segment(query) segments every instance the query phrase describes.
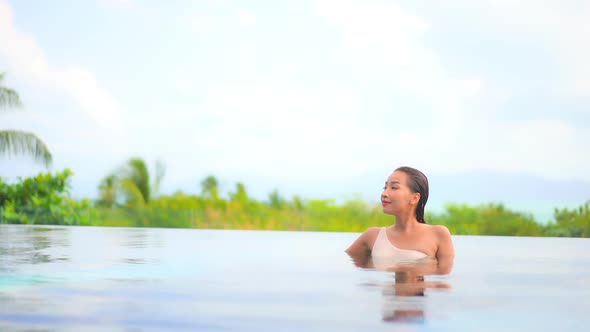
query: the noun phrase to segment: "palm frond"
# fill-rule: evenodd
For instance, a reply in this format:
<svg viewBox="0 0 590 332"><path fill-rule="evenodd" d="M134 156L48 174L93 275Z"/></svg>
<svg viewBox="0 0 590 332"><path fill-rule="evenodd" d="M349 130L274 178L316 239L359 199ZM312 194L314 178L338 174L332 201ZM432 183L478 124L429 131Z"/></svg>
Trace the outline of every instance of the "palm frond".
<svg viewBox="0 0 590 332"><path fill-rule="evenodd" d="M136 182L128 178L124 178L126 179L121 179L120 184L120 189L124 195L126 204L129 207L134 207L136 208L145 206L147 202L145 200L143 194L138 186Z"/></svg>
<svg viewBox="0 0 590 332"><path fill-rule="evenodd" d="M9 88L2 85L4 79L5 73L0 73L0 109L7 108L18 108L22 106L22 103L18 94L15 90Z"/></svg>
<svg viewBox="0 0 590 332"><path fill-rule="evenodd" d="M150 178L149 171L146 164L144 160L140 158L131 158L127 163L122 178L127 179L135 183L136 187L141 193L143 197L143 201L146 203L149 203L151 198Z"/></svg>
<svg viewBox="0 0 590 332"><path fill-rule="evenodd" d="M160 188L163 177L164 178L166 170L166 166L165 165L161 160L157 160L155 164L155 177L154 182L152 186L152 191L151 193L152 197L157 196L159 193Z"/></svg>
<svg viewBox="0 0 590 332"><path fill-rule="evenodd" d="M44 163L46 167L52 164L52 156L44 142L39 139L38 137L31 133L14 130L2 130L0 133L0 154L17 155L31 155L35 160Z"/></svg>

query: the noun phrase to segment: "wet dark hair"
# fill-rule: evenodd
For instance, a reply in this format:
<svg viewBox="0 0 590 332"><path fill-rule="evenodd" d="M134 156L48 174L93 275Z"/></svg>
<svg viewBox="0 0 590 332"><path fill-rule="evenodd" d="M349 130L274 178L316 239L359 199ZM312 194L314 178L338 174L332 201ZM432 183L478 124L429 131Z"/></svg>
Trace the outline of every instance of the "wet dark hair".
<svg viewBox="0 0 590 332"><path fill-rule="evenodd" d="M412 192L420 194L420 199L417 205L416 210L416 217L417 221L421 223L425 223L424 216L425 206L427 202L429 193L429 186L427 177L420 171L411 167L403 166L396 169L395 171L405 172L408 176L408 186Z"/></svg>

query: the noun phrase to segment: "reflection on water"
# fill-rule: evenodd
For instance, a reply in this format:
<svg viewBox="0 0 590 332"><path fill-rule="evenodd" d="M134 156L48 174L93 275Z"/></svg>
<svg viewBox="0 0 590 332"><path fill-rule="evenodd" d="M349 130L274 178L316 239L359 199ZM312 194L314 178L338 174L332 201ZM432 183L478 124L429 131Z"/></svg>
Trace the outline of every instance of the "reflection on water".
<svg viewBox="0 0 590 332"><path fill-rule="evenodd" d="M424 313L425 307L424 294L425 288L423 278L418 278L415 276L410 276L408 272L399 272L395 274L395 280L393 284L385 286L383 290L384 303L383 308L383 320L389 322L424 322Z"/></svg>
<svg viewBox="0 0 590 332"><path fill-rule="evenodd" d="M436 273L439 265L426 260L420 264L397 264L382 270L372 267L356 268L342 250L359 235L344 233L103 228L87 227L35 227L19 225L0 225L0 331L160 331L191 330L278 331L410 331L418 330L461 331L479 330L483 325L490 331L553 330L582 330L590 324L588 299L590 291L590 243L589 239L560 239L473 237L454 237L458 259L451 274Z"/></svg>
<svg viewBox="0 0 590 332"><path fill-rule="evenodd" d="M156 264L161 263L159 259L152 257L147 257L141 253L147 248L160 249L165 245L158 232L154 232L153 229L137 228L124 228L122 229L113 230L113 234L114 236L111 245L112 246L125 248L126 255L115 259L114 263L123 264Z"/></svg>
<svg viewBox="0 0 590 332"><path fill-rule="evenodd" d="M449 283L425 281L425 276L438 276L451 274L454 263L454 257L448 257L437 259L433 257L416 258L410 258L398 255L394 256L380 256L374 257L365 253L349 253L351 263L362 270L379 271L393 276L393 280L387 280L375 285L382 288L382 292L384 299L382 318L384 322L402 322L425 323L425 294L427 289L450 289Z"/></svg>
<svg viewBox="0 0 590 332"><path fill-rule="evenodd" d="M148 249L155 249L162 248L164 242L159 237L159 233L149 229L132 229L86 228L83 236L72 235L72 227L53 226L11 225L0 225L0 288L29 285L62 282L69 280L85 280L108 279L116 280L137 279L137 274L142 275L146 272L125 271L132 265L144 265L157 266L160 262L158 255L154 255Z"/></svg>
<svg viewBox="0 0 590 332"><path fill-rule="evenodd" d="M116 238L114 245L121 246L127 248L137 248L156 247L160 248L163 247L163 240L159 237L159 233L154 231L150 229L140 228L124 228L117 230L116 234L120 236Z"/></svg>
<svg viewBox="0 0 590 332"><path fill-rule="evenodd" d="M383 308L383 320L387 322L403 322L424 323L427 292L443 289L449 289L451 286L447 283L439 281L432 282L425 281L424 276L418 275L412 271L400 271L394 273L394 282L388 285L384 285L383 290L384 303Z"/></svg>
<svg viewBox="0 0 590 332"><path fill-rule="evenodd" d="M48 263L56 261L68 261L67 257L51 255L45 252L45 249L53 247L66 247L69 245L68 238L68 233L64 228L52 227L47 228L39 227L16 226L4 225L0 229L0 272L9 272L14 271L20 265L37 264Z"/></svg>
<svg viewBox="0 0 590 332"><path fill-rule="evenodd" d="M415 261L394 262L385 268L375 268L370 260L363 268L369 271L379 270L387 275L386 279L378 283L368 283L367 286L380 288L383 297L382 318L383 322L398 323L425 323L427 298L429 292L437 292L441 290L448 290L451 288L450 284L444 281L427 279L433 275L437 275L436 265L439 263L434 259L429 258ZM358 266L358 261L351 260L354 264Z"/></svg>

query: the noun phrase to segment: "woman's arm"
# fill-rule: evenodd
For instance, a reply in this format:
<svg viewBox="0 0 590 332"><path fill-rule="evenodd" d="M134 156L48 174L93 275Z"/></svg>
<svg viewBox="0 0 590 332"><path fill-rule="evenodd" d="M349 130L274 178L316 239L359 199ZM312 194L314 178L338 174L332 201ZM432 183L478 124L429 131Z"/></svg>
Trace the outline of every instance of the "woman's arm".
<svg viewBox="0 0 590 332"><path fill-rule="evenodd" d="M351 258L356 266L364 268L368 267L370 259L371 250L370 249L370 245L371 229L369 229L361 234L345 251Z"/></svg>
<svg viewBox="0 0 590 332"><path fill-rule="evenodd" d="M455 255L454 248L450 232L447 227L441 225L435 226L438 242L438 247L437 251L436 256L438 263L437 274L449 274L452 269Z"/></svg>

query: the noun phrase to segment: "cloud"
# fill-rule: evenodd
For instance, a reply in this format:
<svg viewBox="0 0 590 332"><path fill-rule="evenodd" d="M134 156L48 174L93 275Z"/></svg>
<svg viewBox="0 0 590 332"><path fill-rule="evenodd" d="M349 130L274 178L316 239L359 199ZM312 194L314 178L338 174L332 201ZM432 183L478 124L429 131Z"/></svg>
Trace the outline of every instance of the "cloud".
<svg viewBox="0 0 590 332"><path fill-rule="evenodd" d="M134 0L98 0L99 3L110 8L121 9L134 10L139 8L139 7L138 3Z"/></svg>
<svg viewBox="0 0 590 332"><path fill-rule="evenodd" d="M255 25L257 21L257 17L252 13L248 11L242 9L237 12L237 16L239 21L242 25Z"/></svg>
<svg viewBox="0 0 590 332"><path fill-rule="evenodd" d="M348 42L354 47L380 45L388 49L397 43L414 44L417 37L429 28L428 22L418 16L410 14L394 3L381 3L373 1L364 2L352 0L315 0L314 5L314 10L316 14L325 18L333 24L344 30Z"/></svg>
<svg viewBox="0 0 590 332"><path fill-rule="evenodd" d="M485 86L485 79L475 73L467 77L458 77L453 73L448 71L438 58L435 50L426 47L422 41L432 25L425 19L406 11L395 3L386 3L371 1L353 1L317 0L315 10L317 15L324 18L340 31L346 44L340 55L353 66L362 66L367 75L365 79L369 80L377 76L391 91L403 96L413 96L417 100L428 101L429 108L409 113L407 109L393 110L389 115L407 125L397 125L396 129L403 132L399 137L406 137L417 146L430 147L435 156L457 143L456 138L465 121L468 101L482 94ZM425 126L418 121L411 121L419 118L428 119L429 125Z"/></svg>
<svg viewBox="0 0 590 332"><path fill-rule="evenodd" d="M449 11L454 15L458 12L478 19L477 29L494 31L502 38L521 41L523 45L534 45L541 56L548 55L557 61L559 68L560 81L555 84L557 92L583 97L590 97L590 68L587 64L587 60L590 56L590 7L583 1L573 1L559 2L526 0L522 1L501 1L493 0L473 1L458 0L446 2L434 10ZM538 68L542 71L546 68ZM533 58L537 55L531 54Z"/></svg>
<svg viewBox="0 0 590 332"><path fill-rule="evenodd" d="M313 2L313 18L305 18L322 29L301 29L289 43L290 50L312 50L316 55L308 62L297 53L281 53L269 46L264 34L256 30L256 42L246 50L240 41L226 41L226 59L248 59L239 74L225 80L224 84L211 87L202 96L199 113L192 121L209 124L198 140L209 139L208 151L215 169L237 172L236 161L244 170L254 169L261 173L278 175L288 173L290 177L336 178L402 163L413 165L437 172L467 171L476 169L527 172L557 178L571 176L588 177L580 167L568 167L575 175L558 171L564 166L554 156L574 161L578 166L588 163L580 143L589 137L584 131L556 117L531 117L524 121L517 120L518 110L495 99L514 93L504 86L497 86L481 73L448 66L437 48L430 46L427 39L440 22L404 9L395 2L318 0ZM481 17L479 29L490 29L510 38L522 38L528 42L541 41L556 51L562 43L554 39L566 33L546 23L567 21L567 14L561 11L554 17L550 7L532 12L537 3L519 6L508 2L492 5L464 4L469 15ZM210 18L212 37L230 15L221 17L202 12L202 18ZM584 75L579 75L580 80L565 77L571 90L574 85L582 92L585 86ZM261 66L254 60L270 51L273 55ZM325 67L343 74L336 79L321 71ZM272 27L278 31L291 32L280 24ZM191 85L184 81L177 84L184 91ZM238 13L239 8L226 8L227 12ZM303 72L308 67L317 68L313 73ZM256 23L264 31L264 20ZM575 72L564 69L566 77ZM271 75L262 72L271 67ZM586 23L579 21L572 25L579 26ZM535 30L547 32L549 38ZM307 74L307 80L298 80Z"/></svg>
<svg viewBox="0 0 590 332"><path fill-rule="evenodd" d="M242 32L240 29L247 28L251 28L257 25L257 16L250 11L237 7L232 6L226 7L225 4L219 4L224 6L224 13L218 13L214 11L200 10L191 13L187 16L185 18L186 25L190 31L197 34L206 35L227 31Z"/></svg>
<svg viewBox="0 0 590 332"><path fill-rule="evenodd" d="M553 173L551 177L558 178L568 178L575 175L588 178L582 165L587 164L587 156L584 142L590 141L590 135L573 127L566 123L557 119L539 119L505 126L503 138L505 146L512 151L510 158L503 158L505 165L498 165L498 168L506 168L510 170L527 170L532 173L541 174L549 174ZM567 171L564 171L564 163L567 163Z"/></svg>
<svg viewBox="0 0 590 332"><path fill-rule="evenodd" d="M316 91L276 82L273 86L259 80L250 87L230 84L209 90L205 101L196 110L176 111L166 125L175 128L179 134L173 139L191 143L191 156L186 156L186 145L170 144L167 153L173 155L172 160L193 159L196 164L223 174L239 174L245 170L251 173L279 176L289 173L293 176L340 176L361 165L357 156L350 154L351 150L357 151L362 148L363 140L358 139L364 135L354 129L357 115L353 98L341 95L339 91L322 90ZM327 159L326 152L333 156Z"/></svg>
<svg viewBox="0 0 590 332"><path fill-rule="evenodd" d="M460 144L450 147L445 156L438 160L439 164L434 168L437 172L452 173L477 170L481 171L500 172L535 175L551 179L590 179L584 167L588 162L585 143L590 140L590 134L585 130L573 126L557 118L541 118L532 120L514 122L498 121L490 119L481 119L482 123L471 123L469 127L463 129L458 138Z"/></svg>
<svg viewBox="0 0 590 332"><path fill-rule="evenodd" d="M576 165L587 165L588 159L581 142L589 141L590 137L584 129L559 119L535 117L523 122L508 118L496 118L496 110L486 105L495 97L487 90L486 78L477 72L460 75L444 65L435 48L427 48L424 39L435 26L424 17L417 16L390 2L317 0L315 9L318 16L323 17L340 31L346 44L340 55L353 66L362 66L365 71L382 78L398 94L416 96L416 101L426 101L431 110L419 110L406 115L394 110L388 115L404 124L389 139L392 154L439 171L445 171L493 168L519 172L530 172L540 175L558 178L575 176L588 179L586 172ZM482 25L488 24L513 38L520 38L541 43L557 55L569 93L582 94L589 85L590 67L586 65L590 52L590 11L576 12L576 8L539 6L537 2L530 1L525 3L503 2L486 3L475 16L484 18ZM394 146L396 142L410 142L415 149L405 151ZM563 172L564 160L568 160L570 172ZM486 18L491 16L489 23Z"/></svg>
<svg viewBox="0 0 590 332"><path fill-rule="evenodd" d="M133 153L151 160L161 158L169 164L169 179L184 180L206 171L221 177L244 178L251 174L279 178L290 182L337 180L376 170L387 172L400 163L418 167L429 173L467 171L480 169L528 172L550 177L575 176L589 178L582 166L589 164L581 142L590 141L584 125L567 123L551 110L543 110L542 115L519 116L520 109L508 102L519 98L526 105L531 95L520 96L511 82L501 81L502 75L487 77L477 70L487 68L485 63L462 64L463 59L457 50L453 65L444 61L445 39L432 43L442 22L427 16L428 11L410 11L395 2L318 0L312 2L311 13L289 7L272 8L273 19L268 19L266 10L257 10L254 3L246 10L232 2L199 4L197 13L171 6L166 19L177 20L191 28L194 35L186 35L187 31L169 31L171 40L183 40L174 46L175 61L166 58L166 52L161 52L164 75L157 71L150 78L167 88L148 100L120 91L131 108L142 112L126 113L103 87L90 69L79 66L55 66L31 36L15 30L10 9L0 1L0 43L16 46L0 50L0 60L6 59L15 73L76 106L75 120L69 112L68 121L77 126L66 133L91 137L113 167L131 155L120 154L115 163L112 149L123 149L122 144L98 128L117 124L129 134ZM478 24L474 29L491 29L493 38L510 38L543 44L560 59L563 91L557 91L555 96L563 96L565 90L583 95L589 82L571 40L582 41L575 29L584 30L584 21L563 22L568 15L557 9L559 20L549 15L553 9L540 9L542 18L531 18L532 1L515 10L509 2L502 2L491 10L482 5L461 3ZM92 152L82 153L81 141L63 139L54 145L79 159L90 159ZM562 159L573 162L564 173ZM122 79L137 79L141 77L121 73ZM48 119L52 125L64 119ZM93 122L82 124L84 115ZM561 44L569 51L558 50ZM104 139L116 144L100 143ZM537 104L543 106L543 95Z"/></svg>
<svg viewBox="0 0 590 332"><path fill-rule="evenodd" d="M16 75L24 78L28 81L43 85L47 89L64 96L75 103L79 108L97 121L102 127L113 129L121 128L121 116L119 107L106 91L102 89L91 71L83 67L74 65L56 66L50 64L44 52L37 44L33 37L15 29L12 11L6 2L0 0L0 45L11 45L0 49L0 56Z"/></svg>
<svg viewBox="0 0 590 332"><path fill-rule="evenodd" d="M288 173L290 177L336 178L365 172L399 163L441 168L439 161L457 146L466 120L470 102L485 93L485 79L476 74L460 77L448 72L433 50L425 47L421 40L431 27L429 22L404 10L398 5L368 2L319 0L314 2L313 12L316 18L331 25L336 34L329 49L319 53L312 66L322 67L322 61L335 62L344 70L350 70L354 76L345 81L339 81L315 71L310 81L303 82L291 79L308 66L303 60L289 54L270 59L263 67L246 69L222 85L210 87L199 106L199 114L191 121L209 124L198 141L207 140L209 149L205 155L215 155L215 169L236 172L236 159L244 170L253 169L263 174L279 176ZM385 90L379 98L396 93L401 97L388 104L373 108L366 105L375 96L374 92L362 91L364 82L378 82ZM248 54L264 54L269 46L264 43L264 35L259 34L258 44L247 44L251 52L244 51L243 43L225 44L226 50L242 59ZM215 25L223 26L216 16L201 12L199 22L210 22L200 26L199 31L217 32ZM305 50L308 41L317 37L302 31L289 47ZM193 90L187 80L178 80L177 85L181 91ZM413 103L414 99L428 105L419 109ZM271 68L271 74L264 75L259 71L264 68ZM229 153L227 158L215 150ZM240 12L235 7L230 12Z"/></svg>

